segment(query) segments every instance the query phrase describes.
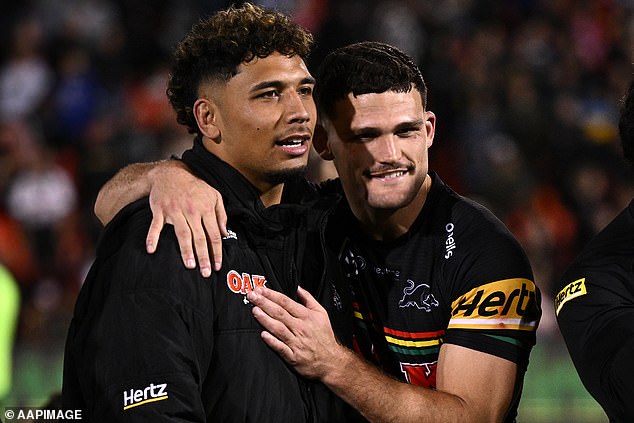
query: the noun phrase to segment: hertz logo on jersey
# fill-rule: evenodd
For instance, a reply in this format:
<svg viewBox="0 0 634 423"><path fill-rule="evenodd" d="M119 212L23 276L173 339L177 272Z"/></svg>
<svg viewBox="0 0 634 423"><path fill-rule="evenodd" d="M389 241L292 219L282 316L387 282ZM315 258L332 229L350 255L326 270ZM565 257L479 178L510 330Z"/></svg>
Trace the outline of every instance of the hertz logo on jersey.
<svg viewBox="0 0 634 423"><path fill-rule="evenodd" d="M507 329L532 331L536 330L539 316L536 301L536 286L531 280L520 278L516 278L493 282L480 286L464 294L452 303L452 315L447 329Z"/></svg>
<svg viewBox="0 0 634 423"><path fill-rule="evenodd" d="M167 387L167 383L157 384L150 383L150 385L142 389L132 389L123 392L123 410L126 410L146 404L168 399Z"/></svg>
<svg viewBox="0 0 634 423"><path fill-rule="evenodd" d="M566 302L573 299L583 295L587 294L585 282L585 278L582 278L570 283L563 288L557 295L554 300L556 315L558 316L561 309Z"/></svg>

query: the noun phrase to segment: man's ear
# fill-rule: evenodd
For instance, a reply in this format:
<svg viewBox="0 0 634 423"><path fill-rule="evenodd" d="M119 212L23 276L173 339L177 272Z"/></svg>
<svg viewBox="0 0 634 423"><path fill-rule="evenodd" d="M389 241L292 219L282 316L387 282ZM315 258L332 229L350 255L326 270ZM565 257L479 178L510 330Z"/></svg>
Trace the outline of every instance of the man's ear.
<svg viewBox="0 0 634 423"><path fill-rule="evenodd" d="M427 149L432 146L435 134L436 117L434 113L430 111L425 111L425 128L427 136Z"/></svg>
<svg viewBox="0 0 634 423"><path fill-rule="evenodd" d="M318 123L315 128L313 139L313 144L316 151L322 159L327 160L333 160L334 157L331 152L328 146L328 138L327 133L325 129L322 124Z"/></svg>
<svg viewBox="0 0 634 423"><path fill-rule="evenodd" d="M221 134L217 122L218 118L216 108L213 102L206 98L198 98L194 104L193 111L198 126L202 134L206 137L214 141L218 142Z"/></svg>

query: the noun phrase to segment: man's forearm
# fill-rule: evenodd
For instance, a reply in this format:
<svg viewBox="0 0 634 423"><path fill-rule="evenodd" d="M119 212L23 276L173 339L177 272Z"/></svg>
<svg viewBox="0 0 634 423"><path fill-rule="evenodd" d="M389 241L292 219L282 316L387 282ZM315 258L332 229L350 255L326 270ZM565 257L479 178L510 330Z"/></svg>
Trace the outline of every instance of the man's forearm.
<svg viewBox="0 0 634 423"><path fill-rule="evenodd" d="M460 397L446 393L404 383L389 376L347 348L341 347L337 353L339 359L332 362L330 367L321 381L340 397L356 409L371 422L397 422L401 423L414 422L422 423L427 422L455 422L476 421L469 414L464 401Z"/></svg>
<svg viewBox="0 0 634 423"><path fill-rule="evenodd" d="M436 365L436 390L404 383L387 374L349 349L338 343L334 335L326 310L305 289L299 288L297 294L301 304L278 292L264 287L259 287L249 293L247 298L254 306L252 310L255 317L265 329L262 333L263 341L279 354L303 376L320 381L372 422L436 422L459 422L484 423L504 421L513 397L518 368L514 362L489 354L457 345L446 343L441 346Z"/></svg>
<svg viewBox="0 0 634 423"><path fill-rule="evenodd" d="M142 197L149 195L151 185L149 175L159 162L153 162L149 163L137 163L126 166L117 172L113 178L106 182L99 192L95 201L94 212L98 219L105 225L123 208L128 204Z"/></svg>

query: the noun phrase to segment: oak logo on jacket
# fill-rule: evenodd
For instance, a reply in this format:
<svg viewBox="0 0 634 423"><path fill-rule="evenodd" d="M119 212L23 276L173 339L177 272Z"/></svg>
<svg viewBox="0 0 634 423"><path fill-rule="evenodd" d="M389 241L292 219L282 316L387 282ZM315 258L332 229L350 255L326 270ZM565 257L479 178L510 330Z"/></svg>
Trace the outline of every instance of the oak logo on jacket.
<svg viewBox="0 0 634 423"><path fill-rule="evenodd" d="M151 383L151 384L141 389L136 389L132 388L123 392L123 409L126 410L149 403L168 399L167 387L167 383L157 384Z"/></svg>
<svg viewBox="0 0 634 423"><path fill-rule="evenodd" d="M244 272L240 273L235 270L230 270L227 274L227 287L234 293L244 295L252 291L257 287L262 286L266 286L267 281L265 276L257 275Z"/></svg>

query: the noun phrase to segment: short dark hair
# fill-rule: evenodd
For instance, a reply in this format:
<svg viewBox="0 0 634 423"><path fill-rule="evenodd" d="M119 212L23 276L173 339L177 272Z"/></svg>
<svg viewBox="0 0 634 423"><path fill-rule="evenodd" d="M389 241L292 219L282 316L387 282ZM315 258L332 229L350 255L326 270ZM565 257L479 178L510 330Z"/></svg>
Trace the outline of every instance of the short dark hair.
<svg viewBox="0 0 634 423"><path fill-rule="evenodd" d="M240 9L233 6L202 19L194 25L189 33L177 46L174 53L174 59L166 93L177 115L177 121L187 127L190 133L200 133L192 109L197 98L200 84L209 81L227 81L237 74L238 66L255 58L264 58L276 52L289 57L297 55L305 59L310 52L313 45L313 39L310 33L290 20L288 16L274 10L262 8L246 2Z"/></svg>
<svg viewBox="0 0 634 423"><path fill-rule="evenodd" d="M317 83L315 89L315 98L320 116L329 118L333 117L335 103L351 93L355 96L370 93L382 93L387 91L402 92L409 92L414 87L419 91L425 108L427 99L427 88L419 68L408 55L397 48L380 42L365 41L339 48L327 55L320 65L316 73Z"/></svg>
<svg viewBox="0 0 634 423"><path fill-rule="evenodd" d="M631 82L622 104L619 122L619 133L625 159L627 160L630 166L634 167L634 78Z"/></svg>

